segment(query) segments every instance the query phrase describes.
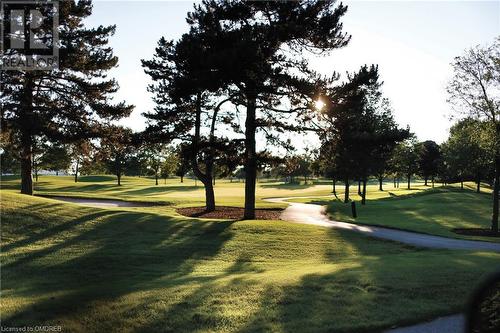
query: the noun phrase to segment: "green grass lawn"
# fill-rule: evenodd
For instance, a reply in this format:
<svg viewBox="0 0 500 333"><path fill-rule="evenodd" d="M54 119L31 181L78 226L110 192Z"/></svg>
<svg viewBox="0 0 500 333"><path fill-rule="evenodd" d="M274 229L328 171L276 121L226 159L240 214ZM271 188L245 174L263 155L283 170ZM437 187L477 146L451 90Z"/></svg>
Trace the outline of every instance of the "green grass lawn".
<svg viewBox="0 0 500 333"><path fill-rule="evenodd" d="M40 176L38 181L35 185L35 193L39 195L55 195L90 198L96 197L121 200L159 202L170 203L179 206L199 206L204 205L204 189L202 184L191 179L185 178L182 184L179 179L167 179L166 185L163 179L159 180L159 185L155 185L154 178L123 177L122 186L118 186L114 176L101 175L81 177L79 182L75 183L72 176ZM266 207L287 206L274 203L268 203L260 199L269 197L281 197L303 195L325 195L331 192L331 184L283 184L282 182L270 181L268 182L259 182L257 188L257 207ZM244 198L244 182L221 180L217 180L215 187L216 201L218 205L243 206ZM1 183L2 189L18 189L20 185L19 177L13 176L3 176Z"/></svg>
<svg viewBox="0 0 500 333"><path fill-rule="evenodd" d="M474 252L418 249L398 244L369 238L346 231L275 221L210 221L184 218L176 215L171 207L123 209L97 209L48 199L18 195L15 190L2 189L1 314L2 326L39 325L61 325L65 331L78 332L325 332L360 332L386 328L396 324L406 324L461 311L476 283L486 274L499 267L500 254ZM262 191L267 194L287 192L277 184ZM57 192L57 185L47 182L46 188ZM63 192L71 193L69 181ZM100 190L94 190L93 197L101 196ZM167 192L158 197L165 199L170 198ZM131 190L133 185L124 185L125 191ZM82 193L83 181L76 192Z"/></svg>
<svg viewBox="0 0 500 333"><path fill-rule="evenodd" d="M485 187L481 193L474 193L475 185L468 182L462 191L457 184L447 188L437 187L423 192L420 187L411 190L387 188L383 193L373 187L368 191L368 203L364 206L359 203L360 198L356 195L353 200L357 201L357 211L358 215L357 219L352 218L350 205L345 205L339 199L322 197L295 199L289 201L298 202L313 203L327 205L327 211L334 220L373 225L377 225L461 239L470 239L500 242L500 238L460 235L453 232L453 228L489 228L491 216L491 191Z"/></svg>

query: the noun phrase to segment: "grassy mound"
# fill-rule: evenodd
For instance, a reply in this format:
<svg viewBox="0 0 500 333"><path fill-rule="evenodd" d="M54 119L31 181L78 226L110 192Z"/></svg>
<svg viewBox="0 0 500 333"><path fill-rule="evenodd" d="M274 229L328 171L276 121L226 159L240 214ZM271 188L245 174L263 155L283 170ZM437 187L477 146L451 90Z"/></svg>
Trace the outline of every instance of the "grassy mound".
<svg viewBox="0 0 500 333"><path fill-rule="evenodd" d="M311 198L290 200L295 201L327 205L327 211L333 220L363 224L376 225L437 235L454 238L500 242L500 238L477 235L474 236L455 232L455 229L486 229L490 228L491 210L491 193L475 193L471 188L460 189L456 187L449 188L439 188L412 192L388 190L384 192L374 193L369 193L369 199L364 207L357 201L357 212L358 216L355 220L351 214L351 206L344 204L339 200L328 198Z"/></svg>

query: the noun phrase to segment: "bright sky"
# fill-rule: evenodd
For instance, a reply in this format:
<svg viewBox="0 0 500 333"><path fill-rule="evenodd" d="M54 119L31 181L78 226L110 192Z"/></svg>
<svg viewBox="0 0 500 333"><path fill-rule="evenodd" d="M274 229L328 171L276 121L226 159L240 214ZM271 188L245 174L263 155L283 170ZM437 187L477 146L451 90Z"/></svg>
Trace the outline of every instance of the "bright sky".
<svg viewBox="0 0 500 333"><path fill-rule="evenodd" d="M392 101L397 121L403 126L410 125L411 130L416 133L420 140L434 140L440 143L446 139L451 122L448 118L452 111L446 101L445 85L451 74L450 62L466 48L479 44L489 43L500 34L500 1L344 1L349 8L343 20L345 31L352 35L351 43L345 48L334 52L331 56L313 61L312 65L322 73L354 71L364 64L378 64L383 81L385 94ZM158 39L162 36L174 40L187 30L185 15L192 7L193 1L95 1L93 14L87 21L90 26L117 24L117 33L110 41L119 59L119 67L111 73L119 82L121 88L117 97L135 105L136 109L130 118L123 120L123 124L137 130L144 129L144 120L139 114L154 108L150 95L146 90L149 81L140 64L140 59L152 57Z"/></svg>

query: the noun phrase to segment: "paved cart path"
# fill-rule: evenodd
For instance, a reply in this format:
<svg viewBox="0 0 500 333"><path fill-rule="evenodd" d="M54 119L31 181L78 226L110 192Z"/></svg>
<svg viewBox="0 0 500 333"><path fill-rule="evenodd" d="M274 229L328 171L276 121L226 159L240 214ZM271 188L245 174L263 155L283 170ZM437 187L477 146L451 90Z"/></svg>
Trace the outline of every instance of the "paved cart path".
<svg viewBox="0 0 500 333"><path fill-rule="evenodd" d="M289 206L282 212L281 219L292 222L310 224L334 228L349 230L367 235L373 237L395 241L419 247L449 249L464 250L489 251L500 252L500 243L495 243L482 241L464 240L431 235L382 227L376 226L359 225L352 223L335 221L330 219L326 214L326 207L321 205L289 202L286 200L309 197L290 197L286 198L268 198L263 200L276 203L287 203Z"/></svg>
<svg viewBox="0 0 500 333"><path fill-rule="evenodd" d="M308 197L289 197L285 198L268 198L263 200L276 203L287 203L289 206L282 212L281 219L292 222L308 224L354 231L373 237L395 241L415 246L431 248L438 248L464 250L472 250L500 252L500 244L480 241L474 241L455 239L418 233L375 226L368 226L331 220L326 214L326 207L314 204L296 203L289 202L286 200L301 198L310 198ZM461 314L457 314L438 318L434 320L416 325L391 329L383 333L460 333L465 332L465 317ZM90 199L63 197L51 197L52 199L81 204L94 207L138 207L151 206L151 203L142 203L114 200Z"/></svg>
<svg viewBox="0 0 500 333"><path fill-rule="evenodd" d="M455 314L457 315L452 315L438 318L434 320L427 322L411 326L404 327L392 329L386 331L383 333L465 333L465 316L461 314Z"/></svg>
<svg viewBox="0 0 500 333"><path fill-rule="evenodd" d="M474 241L455 239L399 230L388 228L373 226L358 225L351 223L335 221L330 219L326 214L326 207L321 205L289 202L286 200L309 197L290 197L288 198L269 198L264 200L269 202L282 203L286 203L290 205L282 212L281 219L292 222L310 224L334 228L350 230L374 237L396 241L407 244L421 247L450 249L491 251L500 252L500 244L478 241ZM447 316L438 318L431 321L410 326L391 329L383 333L465 333L465 316L461 314Z"/></svg>

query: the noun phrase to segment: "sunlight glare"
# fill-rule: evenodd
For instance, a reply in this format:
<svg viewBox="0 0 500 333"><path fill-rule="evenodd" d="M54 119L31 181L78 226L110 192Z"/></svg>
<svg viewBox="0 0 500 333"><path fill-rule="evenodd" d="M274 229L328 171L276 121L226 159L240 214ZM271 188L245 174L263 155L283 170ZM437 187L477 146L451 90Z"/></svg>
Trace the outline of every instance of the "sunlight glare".
<svg viewBox="0 0 500 333"><path fill-rule="evenodd" d="M323 110L323 108L324 108L326 104L320 99L319 99L315 101L314 104L316 110L319 111Z"/></svg>

